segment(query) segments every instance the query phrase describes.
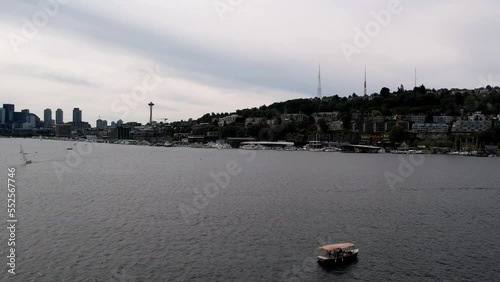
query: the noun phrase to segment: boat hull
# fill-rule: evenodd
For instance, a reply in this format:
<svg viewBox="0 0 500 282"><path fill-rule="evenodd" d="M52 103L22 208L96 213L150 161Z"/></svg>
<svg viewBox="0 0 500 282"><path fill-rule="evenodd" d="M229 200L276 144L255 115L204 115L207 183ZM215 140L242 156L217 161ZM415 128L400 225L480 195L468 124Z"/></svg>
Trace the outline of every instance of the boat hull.
<svg viewBox="0 0 500 282"><path fill-rule="evenodd" d="M357 260L357 253L358 255L357 251L356 253L347 256L336 258L328 258L320 256L318 256L318 263L323 266L334 266L341 265L353 262L353 261Z"/></svg>

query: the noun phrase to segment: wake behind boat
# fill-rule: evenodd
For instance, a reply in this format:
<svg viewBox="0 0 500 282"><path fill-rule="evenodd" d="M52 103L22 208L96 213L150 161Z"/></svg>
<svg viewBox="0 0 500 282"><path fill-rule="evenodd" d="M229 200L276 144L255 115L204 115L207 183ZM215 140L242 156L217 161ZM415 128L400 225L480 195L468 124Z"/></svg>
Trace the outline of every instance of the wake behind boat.
<svg viewBox="0 0 500 282"><path fill-rule="evenodd" d="M27 159L26 155L28 154L26 153L25 153L21 144L20 145L20 152L22 156L23 160L25 163L26 164L31 164L32 162L32 161Z"/></svg>
<svg viewBox="0 0 500 282"><path fill-rule="evenodd" d="M338 244L328 245L318 248L326 254L317 257L319 264L325 266L333 266L351 262L357 259L357 255L359 251L359 249L355 247L354 243L340 243Z"/></svg>

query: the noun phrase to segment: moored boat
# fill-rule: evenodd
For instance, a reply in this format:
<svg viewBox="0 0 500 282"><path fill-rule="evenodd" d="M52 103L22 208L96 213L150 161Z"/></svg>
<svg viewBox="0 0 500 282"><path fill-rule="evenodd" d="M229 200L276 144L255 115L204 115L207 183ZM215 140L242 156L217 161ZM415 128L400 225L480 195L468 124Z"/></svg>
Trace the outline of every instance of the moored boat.
<svg viewBox="0 0 500 282"><path fill-rule="evenodd" d="M351 262L357 259L357 257L359 250L353 243L339 243L337 244L328 245L318 248L325 253L317 257L319 265L332 266L339 265Z"/></svg>

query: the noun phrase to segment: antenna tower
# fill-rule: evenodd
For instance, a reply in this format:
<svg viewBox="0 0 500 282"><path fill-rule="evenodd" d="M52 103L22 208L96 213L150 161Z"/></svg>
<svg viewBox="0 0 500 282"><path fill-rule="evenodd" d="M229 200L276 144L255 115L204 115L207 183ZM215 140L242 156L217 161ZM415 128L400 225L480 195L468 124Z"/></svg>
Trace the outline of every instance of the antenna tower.
<svg viewBox="0 0 500 282"><path fill-rule="evenodd" d="M367 93L367 88L366 73L366 64L365 67L365 71L364 75L365 73L364 84L364 94L366 97Z"/></svg>
<svg viewBox="0 0 500 282"><path fill-rule="evenodd" d="M417 87L417 68L415 68L415 87Z"/></svg>
<svg viewBox="0 0 500 282"><path fill-rule="evenodd" d="M322 98L322 94L321 79L321 75L320 64L319 66L318 81L317 96L317 97Z"/></svg>

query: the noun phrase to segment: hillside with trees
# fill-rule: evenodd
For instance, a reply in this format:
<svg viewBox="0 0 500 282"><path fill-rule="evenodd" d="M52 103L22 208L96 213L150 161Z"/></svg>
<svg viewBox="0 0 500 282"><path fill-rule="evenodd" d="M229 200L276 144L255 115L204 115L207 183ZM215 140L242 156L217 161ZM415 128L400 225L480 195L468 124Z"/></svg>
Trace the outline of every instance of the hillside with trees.
<svg viewBox="0 0 500 282"><path fill-rule="evenodd" d="M358 142L361 134L352 131L351 123L369 119L388 120L401 119L413 115L425 115L425 123L432 123L433 117L438 116L450 116L456 119L465 119L472 113L479 112L492 119L497 120L500 112L500 87L487 87L473 90L459 89L428 89L423 85L408 91L401 85L395 92L386 87L371 95L360 96L353 94L347 97L331 96L296 99L266 105L256 108L240 109L232 113L209 113L190 123L177 123L174 131L198 135L203 135L210 131L218 131L221 138L232 137L251 137L261 140L287 140L297 142L306 142L321 133L321 138L335 140L339 135L346 136L347 141ZM407 129L396 127L387 133L394 142L409 141L415 143L421 143L425 141L417 138ZM500 133L497 126L490 130L464 137L479 138L485 143L500 143ZM323 119L314 119L313 114L337 112L342 128L331 129ZM435 145L450 145L454 137L449 135L445 140L434 140ZM306 117L298 121L291 122L283 120L283 116L298 115ZM237 115L236 119L229 124L219 121L232 115ZM259 122L247 122L254 119Z"/></svg>

